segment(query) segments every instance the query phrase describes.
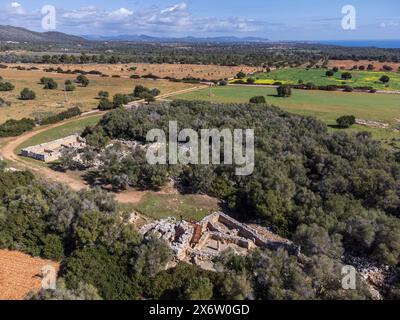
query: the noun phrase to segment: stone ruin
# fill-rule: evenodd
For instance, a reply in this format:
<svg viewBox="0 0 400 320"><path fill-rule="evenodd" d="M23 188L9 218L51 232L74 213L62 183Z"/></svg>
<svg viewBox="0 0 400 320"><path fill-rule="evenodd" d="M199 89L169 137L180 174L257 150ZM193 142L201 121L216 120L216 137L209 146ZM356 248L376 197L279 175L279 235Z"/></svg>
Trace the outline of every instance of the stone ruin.
<svg viewBox="0 0 400 320"><path fill-rule="evenodd" d="M372 128L385 129L389 128L389 124L387 123L382 122L378 121L367 120L361 119L356 119L355 123L359 125L367 126L368 127Z"/></svg>
<svg viewBox="0 0 400 320"><path fill-rule="evenodd" d="M207 270L214 270L213 259L221 254L224 250L231 249L241 255L245 255L253 249L258 248L267 248L271 250L276 250L283 248L293 255L300 255L300 248L287 239L284 239L259 226L253 227L240 222L225 214L220 212L216 212L206 217L199 222L178 221L174 218L170 218L154 222L141 227L140 232L145 236L155 234L165 239L170 246L176 259L195 264Z"/></svg>
<svg viewBox="0 0 400 320"><path fill-rule="evenodd" d="M67 149L73 149L80 150L86 147L86 140L78 134L74 134L69 136L59 139L38 145L25 148L21 151L21 155L25 157L29 157L37 160L42 161L47 163L59 160L62 155L62 152Z"/></svg>

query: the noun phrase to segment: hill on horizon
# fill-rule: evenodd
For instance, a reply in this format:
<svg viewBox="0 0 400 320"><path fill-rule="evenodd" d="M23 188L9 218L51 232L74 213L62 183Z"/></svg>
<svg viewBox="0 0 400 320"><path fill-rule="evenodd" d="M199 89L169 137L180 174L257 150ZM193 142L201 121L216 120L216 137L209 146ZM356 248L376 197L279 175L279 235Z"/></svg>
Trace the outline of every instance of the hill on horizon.
<svg viewBox="0 0 400 320"><path fill-rule="evenodd" d="M28 29L6 25L0 25L0 41L28 42L41 43L61 43L59 44L85 43L90 41L78 36L69 35L64 33L52 31L46 32L37 32L28 30Z"/></svg>
<svg viewBox="0 0 400 320"><path fill-rule="evenodd" d="M203 43L207 42L212 43L257 43L268 42L268 39L256 37L243 37L243 38L232 36L208 37L194 37L190 36L184 37L159 37L144 35L117 35L113 36L101 35L87 35L77 36L55 31L41 32L32 31L25 28L6 25L0 25L0 41L26 42L45 43L70 44L81 43L112 41L117 42L176 42L199 43Z"/></svg>

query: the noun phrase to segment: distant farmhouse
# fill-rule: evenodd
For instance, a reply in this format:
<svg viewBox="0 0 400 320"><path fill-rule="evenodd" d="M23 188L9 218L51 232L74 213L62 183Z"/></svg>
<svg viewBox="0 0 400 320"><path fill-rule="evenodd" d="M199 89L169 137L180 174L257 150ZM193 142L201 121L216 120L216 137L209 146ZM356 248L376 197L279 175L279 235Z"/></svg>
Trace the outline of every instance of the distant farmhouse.
<svg viewBox="0 0 400 320"><path fill-rule="evenodd" d="M46 163L55 161L59 159L62 155L62 151L66 149L83 149L86 145L86 141L79 134L75 134L61 139L56 140L46 143L26 148L21 151L21 156L29 157L37 160L46 162Z"/></svg>

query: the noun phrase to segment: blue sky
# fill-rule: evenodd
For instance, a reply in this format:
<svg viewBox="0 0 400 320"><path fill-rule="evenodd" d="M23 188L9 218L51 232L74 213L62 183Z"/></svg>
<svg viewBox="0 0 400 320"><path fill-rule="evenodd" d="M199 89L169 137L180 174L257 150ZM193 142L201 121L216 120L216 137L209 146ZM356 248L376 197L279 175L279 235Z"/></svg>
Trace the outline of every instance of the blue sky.
<svg viewBox="0 0 400 320"><path fill-rule="evenodd" d="M351 40L374 39L400 39L400 0L382 0L378 1L360 0L246 0L115 0L111 1L55 0L0 0L0 24L9 24L41 31L41 23L42 15L40 11L43 5L53 5L56 9L57 31L80 35L145 34L159 36L220 36L224 35L247 36L259 36L274 40ZM343 30L341 22L343 17L342 10L343 5L353 5L356 10L356 30Z"/></svg>

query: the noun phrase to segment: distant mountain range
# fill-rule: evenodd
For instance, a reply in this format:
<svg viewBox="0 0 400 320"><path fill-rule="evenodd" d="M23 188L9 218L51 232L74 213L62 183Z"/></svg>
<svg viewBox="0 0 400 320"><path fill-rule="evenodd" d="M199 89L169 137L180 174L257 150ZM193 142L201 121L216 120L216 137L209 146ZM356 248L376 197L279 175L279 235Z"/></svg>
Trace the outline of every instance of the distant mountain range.
<svg viewBox="0 0 400 320"><path fill-rule="evenodd" d="M238 37L232 36L210 37L156 37L145 35L124 35L110 36L88 35L83 36L86 39L94 41L113 41L136 42L170 42L203 43L247 43L268 42L269 40L264 38L256 37Z"/></svg>
<svg viewBox="0 0 400 320"><path fill-rule="evenodd" d="M79 43L81 44L93 41L137 42L161 42L202 43L247 43L268 42L267 39L255 37L247 37L241 38L232 36L220 37L184 37L180 38L168 37L155 37L144 35L128 35L106 36L89 35L79 36L70 35L59 32L35 32L24 28L9 26L4 26L0 25L0 41L24 42L45 43L70 44Z"/></svg>
<svg viewBox="0 0 400 320"><path fill-rule="evenodd" d="M56 43L61 44L84 43L89 41L81 37L70 35L65 34L60 32L37 32L31 31L27 29L17 27L9 26L4 26L0 25L0 41L24 42L43 43Z"/></svg>

